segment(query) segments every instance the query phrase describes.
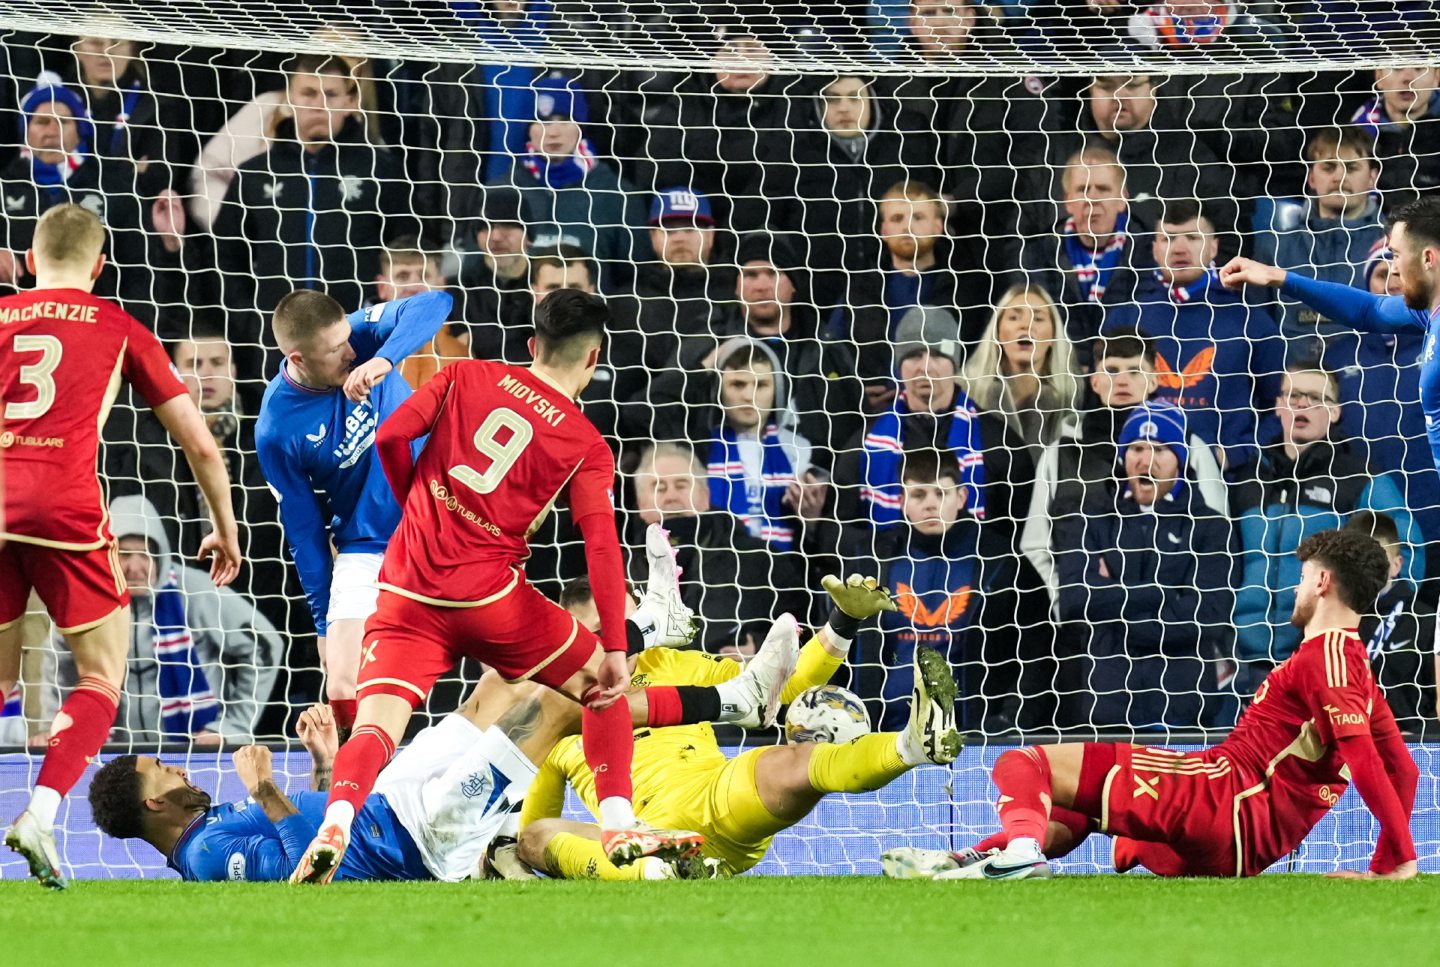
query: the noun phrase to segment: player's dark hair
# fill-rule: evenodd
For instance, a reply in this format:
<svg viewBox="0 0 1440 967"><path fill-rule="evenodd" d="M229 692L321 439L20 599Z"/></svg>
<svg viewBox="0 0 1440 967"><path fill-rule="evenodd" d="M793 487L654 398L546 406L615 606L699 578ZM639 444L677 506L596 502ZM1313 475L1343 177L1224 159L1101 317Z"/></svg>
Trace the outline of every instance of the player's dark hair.
<svg viewBox="0 0 1440 967"><path fill-rule="evenodd" d="M1398 545L1400 541L1399 530L1393 518L1386 514L1367 510L1362 510L1353 514L1347 522L1344 529L1348 531L1354 531L1372 537L1383 545Z"/></svg>
<svg viewBox="0 0 1440 967"><path fill-rule="evenodd" d="M559 596L559 603L561 607L567 609L592 602L594 598L593 591L589 578L584 575L571 580L564 585Z"/></svg>
<svg viewBox="0 0 1440 967"><path fill-rule="evenodd" d="M87 796L95 825L105 834L114 838L125 839L143 836L145 811L141 793L141 782L137 767L138 757L132 753L118 757L105 764L92 779Z"/></svg>
<svg viewBox="0 0 1440 967"><path fill-rule="evenodd" d="M1312 560L1333 574L1340 600L1354 611L1363 614L1372 612L1380 592L1389 580L1389 561L1381 545L1371 536L1358 530L1347 529L1318 531L1302 542L1296 553L1301 563Z"/></svg>
<svg viewBox="0 0 1440 967"><path fill-rule="evenodd" d="M924 484L935 484L946 477L958 484L961 478L960 466L953 452L926 448L909 451L904 455L901 478L902 483L909 482Z"/></svg>
<svg viewBox="0 0 1440 967"><path fill-rule="evenodd" d="M563 288L550 293L535 309L536 362L567 366L580 364L590 351L601 343L611 318L610 310L602 297L573 288Z"/></svg>
<svg viewBox="0 0 1440 967"><path fill-rule="evenodd" d="M1404 223L1408 235L1413 236L1424 246L1440 246L1440 195L1431 194L1414 200L1400 207L1388 220L1390 228Z"/></svg>
<svg viewBox="0 0 1440 967"><path fill-rule="evenodd" d="M1152 342L1138 333L1133 327L1123 327L1096 338L1094 342L1092 356L1097 366L1106 358L1142 358L1153 367L1156 361L1155 349Z"/></svg>
<svg viewBox="0 0 1440 967"><path fill-rule="evenodd" d="M317 290L301 289L292 292L281 299L274 312L272 325L276 340L283 352L287 353L301 347L309 346L319 332L342 321L347 316L342 306L330 296Z"/></svg>

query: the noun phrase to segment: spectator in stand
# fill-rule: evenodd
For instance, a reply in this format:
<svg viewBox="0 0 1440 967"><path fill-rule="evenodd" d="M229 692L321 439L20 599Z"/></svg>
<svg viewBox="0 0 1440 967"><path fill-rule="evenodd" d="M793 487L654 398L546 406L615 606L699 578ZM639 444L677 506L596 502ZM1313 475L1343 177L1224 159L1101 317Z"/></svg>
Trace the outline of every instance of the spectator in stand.
<svg viewBox="0 0 1440 967"><path fill-rule="evenodd" d="M876 200L890 187L906 179L930 185L940 185L940 141L934 131L899 131L894 128L893 106L876 96L868 79L856 75L841 75L823 84L814 100L818 125L799 130L794 137L795 187L788 195L793 199L772 222L793 230L810 243L806 264L821 276L823 290L843 282L842 270L875 265L877 244L871 227L876 223Z"/></svg>
<svg viewBox="0 0 1440 967"><path fill-rule="evenodd" d="M126 310L154 328L157 321L157 305L175 303L183 281L176 270L186 224L184 210L177 195L167 188L152 198L143 197L134 166L122 158L100 159L93 152L94 130L81 97L48 71L24 97L20 106L20 153L0 171L0 193L5 203L5 217L0 222L0 291L11 292L35 285L26 260L38 218L57 204L76 203L99 216L110 231L106 262L95 290L97 295L119 299ZM175 335L161 330L162 337Z"/></svg>
<svg viewBox="0 0 1440 967"><path fill-rule="evenodd" d="M1290 656L1300 644L1300 632L1289 623L1300 566L1293 552L1312 533L1341 526L1349 515L1364 509L1389 515L1408 546L1416 548L1404 577L1417 582L1425 573L1424 542L1407 509L1397 479L1371 468L1342 441L1332 437L1341 415L1338 379L1310 359L1288 364L1275 403L1278 432L1263 439L1257 460L1237 473L1232 499L1244 554L1244 580L1235 600L1238 656L1243 663L1241 694L1248 694L1272 667Z"/></svg>
<svg viewBox="0 0 1440 967"><path fill-rule="evenodd" d="M1219 725L1217 661L1230 651L1232 608L1232 532L1229 520L1206 505L1187 478L1186 411L1158 400L1137 406L1121 431L1112 484L1087 492L1080 512L1057 521L1052 542L1059 585L1058 608L1063 652L1079 655L1083 675L1078 725L1149 730Z"/></svg>
<svg viewBox="0 0 1440 967"><path fill-rule="evenodd" d="M719 378L718 410L705 435L711 506L727 510L743 522L750 534L779 550L797 549L800 536L796 518L819 518L829 488L811 479L813 447L810 441L796 431L797 421L790 404L787 380L773 351L757 340L739 337L720 345L715 363Z"/></svg>
<svg viewBox="0 0 1440 967"><path fill-rule="evenodd" d="M1307 149L1308 171L1306 183L1308 198L1274 201L1262 198L1257 201L1254 243L1255 258L1304 275L1346 285L1365 285L1361 272L1371 249L1385 238L1385 228L1375 187L1379 173L1372 139L1359 128L1326 128L1314 134ZM1343 331L1297 301L1287 300L1279 302L1280 329L1288 338Z"/></svg>
<svg viewBox="0 0 1440 967"><path fill-rule="evenodd" d="M854 355L847 343L817 338L817 312L802 294L804 273L792 246L780 235L757 233L741 238L736 259L740 269L736 279L735 297L719 331L710 341L692 341L693 352L706 351L697 358L682 357L679 370L654 376L647 401L655 408L655 436L663 440L698 439L715 421L708 412L718 398L714 363L719 344L741 335L761 342L779 359L780 371L788 384L791 407L798 419L798 431L817 446L812 458L820 466L830 468L833 453L863 430L862 387L855 375Z"/></svg>
<svg viewBox="0 0 1440 967"><path fill-rule="evenodd" d="M1271 47L1285 38L1285 32L1279 24L1226 4L1204 0L1160 3L1144 7L1129 18L1128 33L1133 40L1150 49L1172 53L1197 52L1213 56L1243 52L1247 49Z"/></svg>
<svg viewBox="0 0 1440 967"><path fill-rule="evenodd" d="M243 560L234 587L255 601L275 626L295 630L305 626L290 600L300 593L298 580L287 564L277 504L255 457L254 418L244 411L232 350L218 321L201 317L190 323L191 335L170 345L172 362L209 428L226 463L237 519L247 522L241 533ZM114 408L102 432L104 450L101 462L111 498L142 495L157 508L167 529L167 542L182 560L193 560L210 529L208 511L200 489L156 418L126 395Z"/></svg>
<svg viewBox="0 0 1440 967"><path fill-rule="evenodd" d="M182 100L154 91L135 40L87 36L76 39L71 46L76 66L76 79L85 97L94 134L93 153L102 158L123 158L133 163L139 175L153 174L154 180L148 182L152 192L171 185L172 176L167 166L191 159L198 149L197 136ZM154 162L156 171L148 170Z"/></svg>
<svg viewBox="0 0 1440 967"><path fill-rule="evenodd" d="M895 358L891 349L898 324L908 310L921 305L957 310L962 321L960 359L982 334L990 300L990 279L965 243L946 237L946 204L929 185L905 180L890 187L881 197L878 208L879 234L884 247L876 267L851 274L848 287L831 314L826 328L831 338L847 339L857 346L857 373L866 384L866 410L871 413L882 411L894 396Z"/></svg>
<svg viewBox="0 0 1440 967"><path fill-rule="evenodd" d="M962 380L966 395L980 410L1000 414L1013 434L1029 449L1032 465L1036 465L1044 448L1054 443L1074 422L1079 401L1080 385L1074 350L1065 333L1058 309L1044 290L1032 285L1016 285L1001 296L984 335L965 363Z"/></svg>
<svg viewBox="0 0 1440 967"><path fill-rule="evenodd" d="M1440 187L1440 70L1431 65L1397 68L1376 68L1375 73L1376 95L1357 110L1350 121L1374 138L1381 169L1378 184L1386 210L1392 210L1421 194Z"/></svg>
<svg viewBox="0 0 1440 967"><path fill-rule="evenodd" d="M405 236L390 241L382 252L380 271L375 280L373 305L402 299L425 292L447 288L439 253L424 248L416 236ZM453 321L445 324L429 343L402 361L398 368L412 389L418 389L440 370L458 360L471 358L469 329L463 321Z"/></svg>
<svg viewBox="0 0 1440 967"><path fill-rule="evenodd" d="M681 367L681 360L699 359L709 349L709 339L723 326L723 306L733 298L735 280L732 267L714 263L715 223L709 200L687 188L669 188L657 195L650 208L650 241L657 259L639 266L633 293L611 300L617 330L637 333L643 342L642 356L622 356L627 366L621 374L626 399L643 400L647 395L650 376ZM632 436L653 437L650 427L629 420Z"/></svg>
<svg viewBox="0 0 1440 967"><path fill-rule="evenodd" d="M450 284L463 290L465 301L463 315L471 335L471 352L475 358L521 363L529 359L527 343L532 331L528 293L527 229L522 210L522 200L518 190L509 186L489 186L481 189L480 204L473 231L475 251L462 258L460 273Z"/></svg>
<svg viewBox="0 0 1440 967"><path fill-rule="evenodd" d="M1137 221L1132 224L1125 171L1113 149L1097 140L1069 156L1061 181L1063 219L1050 233L1024 242L1021 262L1022 276L1044 287L1065 310L1065 332L1081 354L1088 354L1090 343L1100 331L1107 309L1131 301L1141 276L1153 271L1155 265L1143 240L1149 230Z"/></svg>
<svg viewBox="0 0 1440 967"><path fill-rule="evenodd" d="M1197 128L1175 112L1161 110L1154 76L1143 74L1094 76L1085 90L1078 131L1050 135L1050 165L1038 170L1046 183L1033 186L1027 196L1042 200L1056 196L1051 186L1055 177L1062 174L1069 158L1096 137L1112 148L1125 171L1130 213L1146 226L1156 226L1166 199L1203 199L1217 229L1228 234L1236 225L1235 191L1228 168L1199 137ZM1026 235L1042 234L1051 228L1048 211L1036 222L1032 215ZM1228 243L1223 247L1227 253L1238 246Z"/></svg>
<svg viewBox="0 0 1440 967"><path fill-rule="evenodd" d="M1344 528L1370 535L1383 546L1390 561L1389 581L1378 597L1373 613L1362 616L1358 634L1365 643L1373 671L1400 726L1404 731L1421 732L1436 716L1436 663L1432 662L1424 645L1434 637L1423 633L1415 604L1417 586L1403 575L1413 548L1402 541L1395 521L1388 515L1365 510L1353 513Z"/></svg>
<svg viewBox="0 0 1440 967"><path fill-rule="evenodd" d="M794 132L805 126L788 90L793 80L771 74L774 59L765 42L744 27L725 27L719 32L715 59L721 64L713 74L686 72L674 80L668 91L645 91L639 143L631 150L635 157L647 159L638 167L636 181L642 188L661 192L679 184L721 206L715 216L736 233L763 230L774 221L776 202L785 197L794 177L792 158Z"/></svg>
<svg viewBox="0 0 1440 967"><path fill-rule="evenodd" d="M271 343L267 319L281 298L296 288L322 288L344 306L361 306L365 281L377 276L385 239L415 231L406 178L388 151L371 144L357 112L360 88L348 64L339 58L303 54L289 62L287 93L291 117L279 123L269 150L239 166L213 226L226 308L231 312L230 338L238 346L265 346L272 361L278 362L278 352ZM270 372L274 369L247 358L241 366L248 372Z"/></svg>
<svg viewBox="0 0 1440 967"><path fill-rule="evenodd" d="M1121 330L1099 338L1094 348L1094 362L1088 381L1095 404L1081 413L1078 424L1065 427L1059 439L1045 447L1037 463L1035 487L1020 539L1021 550L1048 587L1053 602L1059 592L1052 554L1053 522L1078 512L1088 491L1114 485L1114 458L1120 433L1133 410L1150 399L1158 388L1153 346L1133 331ZM1220 469L1210 448L1192 432L1187 439L1187 471L1204 504L1212 508L1228 508L1228 498Z"/></svg>
<svg viewBox="0 0 1440 967"><path fill-rule="evenodd" d="M1285 353L1275 325L1263 308L1246 305L1238 295L1221 286L1214 262L1218 249L1214 223L1195 201L1168 202L1155 234L1152 253L1159 268L1137 288L1134 304L1116 307L1106 318L1105 332L1130 327L1154 343L1161 396L1186 408L1188 428L1217 450L1217 459L1227 471L1252 460L1255 446L1255 411L1265 408L1259 401L1274 398Z"/></svg>
<svg viewBox="0 0 1440 967"><path fill-rule="evenodd" d="M529 140L502 182L515 186L521 194L524 220L534 234L551 231L592 254L602 267L608 290L629 281L630 271L644 245L632 227L639 223L631 190L623 184L613 163L597 156L583 128L589 121L587 104L575 81L556 71L535 80L535 119L530 126Z"/></svg>
<svg viewBox="0 0 1440 967"><path fill-rule="evenodd" d="M801 617L807 614L808 592L804 583L804 566L795 554L776 550L749 534L743 522L726 510L712 509L706 470L689 446L660 443L645 449L634 476L636 512L627 527L627 545L644 547L644 530L649 524L662 521L678 551L682 597L704 624L695 641L712 654L726 652L753 653L773 620L786 611ZM630 568L633 580L644 581L646 570L644 555L634 555Z"/></svg>
<svg viewBox="0 0 1440 967"><path fill-rule="evenodd" d="M883 614L877 629L862 632L852 659L851 686L868 704L876 730L903 728L913 687L913 657L917 646L933 647L946 657L956 672L964 715L963 727L981 729L984 711L980 693L986 679L983 655L986 636L974 634L996 566L979 552L980 521L964 511L969 490L961 481L962 471L952 454L920 449L905 455L902 473L902 511L900 524L876 536L863 531L851 536L844 558L873 569L878 582L894 596L898 610Z"/></svg>
<svg viewBox="0 0 1440 967"><path fill-rule="evenodd" d="M153 745L163 742L188 741L200 746L241 745L253 742L255 722L273 690L284 653L280 635L250 600L230 587L215 587L206 571L188 566L171 552L169 539L154 507L142 495L116 498L110 508L111 528L117 541L119 564L131 596L132 621L125 683L114 728L128 743ZM60 678L69 679L74 673L67 659Z"/></svg>

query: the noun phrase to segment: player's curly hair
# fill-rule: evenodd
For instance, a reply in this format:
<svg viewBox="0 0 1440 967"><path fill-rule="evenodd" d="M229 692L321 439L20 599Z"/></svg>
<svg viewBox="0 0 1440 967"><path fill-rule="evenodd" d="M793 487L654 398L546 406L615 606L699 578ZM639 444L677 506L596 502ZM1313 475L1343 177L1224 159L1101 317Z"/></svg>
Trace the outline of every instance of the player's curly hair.
<svg viewBox="0 0 1440 967"><path fill-rule="evenodd" d="M1379 594L1389 579L1389 561L1382 546L1368 534L1357 530L1323 530L1305 539L1296 552L1301 563L1312 560L1333 573L1341 602L1361 614L1372 613Z"/></svg>
<svg viewBox="0 0 1440 967"><path fill-rule="evenodd" d="M143 835L144 808L142 802L140 778L137 768L137 756L128 754L117 757L106 764L96 773L89 787L88 799L94 823L105 835L120 839L134 838Z"/></svg>

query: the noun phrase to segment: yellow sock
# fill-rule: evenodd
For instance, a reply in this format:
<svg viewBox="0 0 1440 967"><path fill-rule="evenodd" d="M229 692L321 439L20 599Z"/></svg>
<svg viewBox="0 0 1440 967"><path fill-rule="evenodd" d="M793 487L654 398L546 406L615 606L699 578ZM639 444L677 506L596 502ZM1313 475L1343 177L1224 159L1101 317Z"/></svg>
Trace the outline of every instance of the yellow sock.
<svg viewBox="0 0 1440 967"><path fill-rule="evenodd" d="M828 683L838 668L844 663L844 659L830 655L817 633L801 650L795 671L783 689L782 702L789 704L802 692L811 687Z"/></svg>
<svg viewBox="0 0 1440 967"><path fill-rule="evenodd" d="M811 787L821 793L844 792L850 793L872 791L880 788L912 768L904 762L897 749L897 742L895 733L877 733L860 737L842 745L820 744L815 747L810 759L808 772Z"/></svg>
<svg viewBox="0 0 1440 967"><path fill-rule="evenodd" d="M545 848L545 861L549 872L567 879L596 879L606 881L626 881L643 879L644 863L636 863L626 867L617 867L608 860L599 842L570 833L561 832L554 835Z"/></svg>

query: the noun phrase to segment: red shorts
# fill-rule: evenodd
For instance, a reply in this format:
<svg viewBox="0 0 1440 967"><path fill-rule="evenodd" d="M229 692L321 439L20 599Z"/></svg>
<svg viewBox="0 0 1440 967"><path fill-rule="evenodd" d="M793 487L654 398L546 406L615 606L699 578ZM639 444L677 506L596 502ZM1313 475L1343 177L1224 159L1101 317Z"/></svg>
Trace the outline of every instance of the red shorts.
<svg viewBox="0 0 1440 967"><path fill-rule="evenodd" d="M366 622L356 694L377 689L409 699L417 705L427 697L436 680L466 656L495 669L505 679L512 682L531 680L557 689L589 662L600 645L597 636L586 629L569 613L519 578L513 589L492 603L471 607L447 607L424 603L384 589L380 592L376 610Z"/></svg>
<svg viewBox="0 0 1440 967"><path fill-rule="evenodd" d="M1182 753L1163 748L1113 743L1087 743L1076 806L1099 819L1101 832L1115 837L1115 867L1120 873L1138 864L1161 876L1238 876L1250 872L1237 840L1237 799L1242 783L1227 758L1209 751Z"/></svg>
<svg viewBox="0 0 1440 967"><path fill-rule="evenodd" d="M120 566L117 549L113 541L101 548L85 551L60 549L12 540L0 547L0 629L23 617L33 587L62 633L80 632L88 629L130 603L130 594Z"/></svg>

